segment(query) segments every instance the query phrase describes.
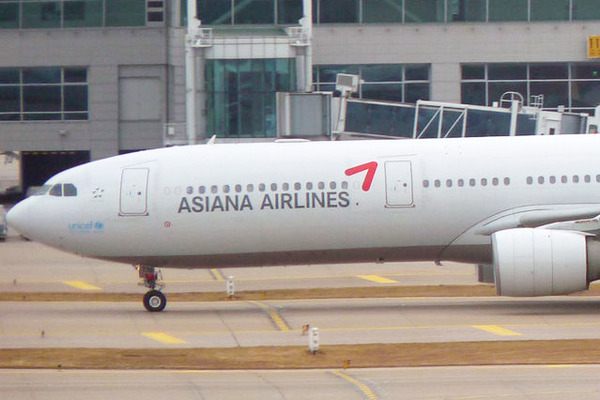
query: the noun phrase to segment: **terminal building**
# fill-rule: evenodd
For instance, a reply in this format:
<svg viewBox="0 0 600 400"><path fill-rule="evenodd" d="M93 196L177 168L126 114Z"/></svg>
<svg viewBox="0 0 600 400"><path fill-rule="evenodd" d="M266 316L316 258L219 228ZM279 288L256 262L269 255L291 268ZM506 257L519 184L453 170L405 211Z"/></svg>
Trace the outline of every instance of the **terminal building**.
<svg viewBox="0 0 600 400"><path fill-rule="evenodd" d="M268 141L278 136L276 92L334 92L337 73L359 75L355 101L412 103L423 101L490 106L508 91L521 93L526 104L534 96L543 95L543 110L593 114L600 97L600 0L196 0L1 0L0 13L0 152L21 152L23 187L38 185L54 173L69 166L122 153L170 145L201 143L215 134L220 141Z"/></svg>

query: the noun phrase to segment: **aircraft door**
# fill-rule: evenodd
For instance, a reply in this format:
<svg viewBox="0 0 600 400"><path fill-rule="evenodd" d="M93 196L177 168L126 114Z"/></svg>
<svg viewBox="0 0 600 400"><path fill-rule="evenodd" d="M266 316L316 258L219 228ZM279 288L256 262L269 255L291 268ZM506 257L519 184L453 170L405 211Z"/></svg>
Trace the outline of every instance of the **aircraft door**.
<svg viewBox="0 0 600 400"><path fill-rule="evenodd" d="M385 165L386 193L386 205L389 207L409 207L413 206L412 173L411 161L387 161Z"/></svg>
<svg viewBox="0 0 600 400"><path fill-rule="evenodd" d="M148 215L148 198L147 200L149 168L127 168L122 170L120 193L119 215L124 216L141 216Z"/></svg>

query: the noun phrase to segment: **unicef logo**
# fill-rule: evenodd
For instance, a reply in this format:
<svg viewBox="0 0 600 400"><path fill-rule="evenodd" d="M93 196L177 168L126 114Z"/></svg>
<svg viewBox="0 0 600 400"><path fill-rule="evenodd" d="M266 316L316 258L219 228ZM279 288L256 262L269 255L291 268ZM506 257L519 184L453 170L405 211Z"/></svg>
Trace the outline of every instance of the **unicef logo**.
<svg viewBox="0 0 600 400"><path fill-rule="evenodd" d="M102 230L104 229L104 225L103 223L98 221L99 222L95 222L94 227L95 230Z"/></svg>

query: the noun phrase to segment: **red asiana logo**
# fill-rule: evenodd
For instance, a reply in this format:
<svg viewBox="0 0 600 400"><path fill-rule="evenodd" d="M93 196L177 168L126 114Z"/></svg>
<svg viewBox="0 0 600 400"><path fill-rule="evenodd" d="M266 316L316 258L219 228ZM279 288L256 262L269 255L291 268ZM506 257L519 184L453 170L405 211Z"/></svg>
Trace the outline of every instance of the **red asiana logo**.
<svg viewBox="0 0 600 400"><path fill-rule="evenodd" d="M367 171L365 178L363 182L362 187L363 191L369 191L371 187L378 165L378 163L373 161L350 168L345 171L345 176L351 176L362 172Z"/></svg>

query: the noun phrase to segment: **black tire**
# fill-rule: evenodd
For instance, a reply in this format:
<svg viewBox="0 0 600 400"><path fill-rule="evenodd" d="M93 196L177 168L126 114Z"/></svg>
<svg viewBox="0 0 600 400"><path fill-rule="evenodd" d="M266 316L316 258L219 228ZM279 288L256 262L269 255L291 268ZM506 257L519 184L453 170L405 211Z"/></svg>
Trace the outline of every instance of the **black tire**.
<svg viewBox="0 0 600 400"><path fill-rule="evenodd" d="M157 290L151 290L146 293L143 298L143 302L144 306L148 311L153 312L158 312L163 311L166 306L167 302L166 297L163 293Z"/></svg>

